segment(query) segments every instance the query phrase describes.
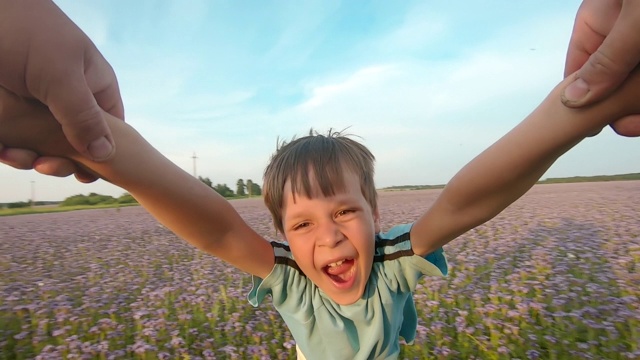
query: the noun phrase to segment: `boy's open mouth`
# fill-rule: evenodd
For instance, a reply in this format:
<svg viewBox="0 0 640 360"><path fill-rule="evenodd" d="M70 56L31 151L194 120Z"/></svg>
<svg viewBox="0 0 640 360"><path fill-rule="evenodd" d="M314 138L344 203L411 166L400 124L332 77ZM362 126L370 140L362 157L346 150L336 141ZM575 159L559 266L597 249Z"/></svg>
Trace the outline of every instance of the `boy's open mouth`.
<svg viewBox="0 0 640 360"><path fill-rule="evenodd" d="M346 259L335 262L324 267L323 270L336 285L347 285L353 278L355 272L354 259Z"/></svg>

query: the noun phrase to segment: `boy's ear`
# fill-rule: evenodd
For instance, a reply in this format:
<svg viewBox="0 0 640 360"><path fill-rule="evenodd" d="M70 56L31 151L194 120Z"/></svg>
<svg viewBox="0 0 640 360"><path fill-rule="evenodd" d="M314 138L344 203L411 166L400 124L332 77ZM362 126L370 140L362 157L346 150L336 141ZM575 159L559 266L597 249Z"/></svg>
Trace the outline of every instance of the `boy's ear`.
<svg viewBox="0 0 640 360"><path fill-rule="evenodd" d="M373 212L374 223L375 231L376 234L380 232L380 218L378 209L376 208Z"/></svg>

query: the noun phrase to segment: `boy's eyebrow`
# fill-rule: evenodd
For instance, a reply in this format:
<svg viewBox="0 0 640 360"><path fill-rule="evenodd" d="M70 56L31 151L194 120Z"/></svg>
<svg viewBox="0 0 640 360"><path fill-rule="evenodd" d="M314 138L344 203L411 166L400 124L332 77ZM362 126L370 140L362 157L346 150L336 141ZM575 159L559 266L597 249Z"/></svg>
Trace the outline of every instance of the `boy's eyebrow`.
<svg viewBox="0 0 640 360"><path fill-rule="evenodd" d="M351 207L355 205L357 203L359 203L357 197L352 194L344 192L342 193L338 193L332 197L336 198L335 199L336 203L340 206L347 206Z"/></svg>
<svg viewBox="0 0 640 360"><path fill-rule="evenodd" d="M305 219L309 217L306 214L306 212L301 212L303 211L296 213L295 213L291 215L285 215L283 219L283 223L286 222L290 222L295 223Z"/></svg>
<svg viewBox="0 0 640 360"><path fill-rule="evenodd" d="M329 196L337 207L342 207L346 206L348 207L352 207L356 205L360 206L356 196L349 193L343 192L333 195ZM294 217L304 217L305 210L300 210L297 212L293 212L293 216L284 215L288 219ZM311 198L307 198L311 201L320 201L320 198L326 198L321 195ZM305 195L297 194L297 197L301 196L306 197ZM291 214L291 211L286 211L287 214Z"/></svg>

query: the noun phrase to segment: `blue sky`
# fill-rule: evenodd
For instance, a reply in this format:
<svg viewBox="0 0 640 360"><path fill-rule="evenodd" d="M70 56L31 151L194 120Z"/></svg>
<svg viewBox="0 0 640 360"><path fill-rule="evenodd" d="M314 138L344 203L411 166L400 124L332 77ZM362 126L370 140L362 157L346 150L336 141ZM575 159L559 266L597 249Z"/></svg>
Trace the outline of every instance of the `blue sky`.
<svg viewBox="0 0 640 360"><path fill-rule="evenodd" d="M95 0L89 1L57 0L57 4L87 33L114 68L119 79L128 121L157 148L185 171L193 172L192 154L197 153L197 174L234 188L238 178L261 183L262 172L278 140L306 134L311 127L320 131L349 128L377 157L377 186L446 183L461 167L523 119L562 78L566 49L579 1L357 1L151 1ZM640 151L640 140L620 138L607 129L598 137L584 141L558 161L544 177L640 172L636 156ZM125 191L102 181L89 185L77 184L72 178L57 179L0 166L0 202L29 200L33 186L36 200L59 200L74 194L95 192L117 196Z"/></svg>

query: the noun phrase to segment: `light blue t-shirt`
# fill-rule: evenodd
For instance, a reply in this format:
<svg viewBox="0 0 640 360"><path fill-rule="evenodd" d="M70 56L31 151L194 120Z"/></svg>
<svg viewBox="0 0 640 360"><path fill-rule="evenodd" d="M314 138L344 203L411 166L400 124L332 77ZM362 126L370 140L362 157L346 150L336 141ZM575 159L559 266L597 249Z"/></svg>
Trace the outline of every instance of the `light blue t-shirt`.
<svg viewBox="0 0 640 360"><path fill-rule="evenodd" d="M268 295L272 296L274 306L284 319L301 351L307 359L396 359L399 353L399 335L409 343L414 340L417 326L417 316L412 294L419 280L423 275L442 276L447 274L448 266L443 250L439 249L423 258L414 254L411 248L409 234L412 224L404 224L392 228L389 232L377 234L372 270L361 299L350 305L339 305L334 302L302 273L292 256L287 244L272 242L276 263L272 271L264 280L254 276L252 289L248 296L250 304L256 306Z"/></svg>

